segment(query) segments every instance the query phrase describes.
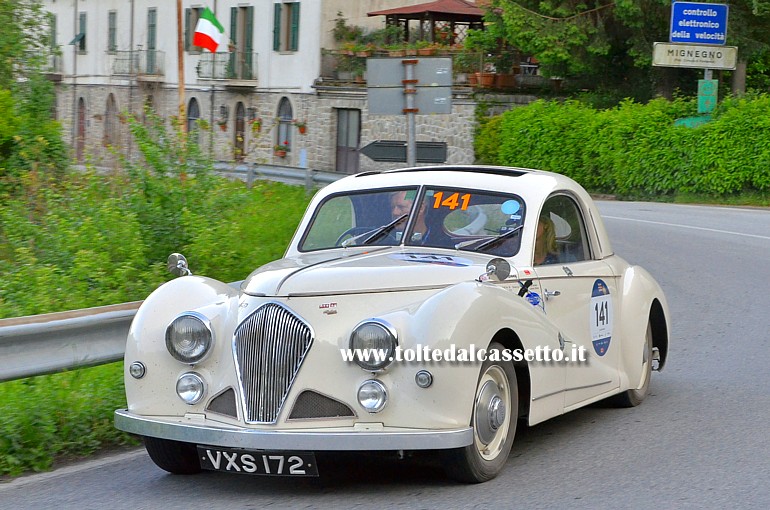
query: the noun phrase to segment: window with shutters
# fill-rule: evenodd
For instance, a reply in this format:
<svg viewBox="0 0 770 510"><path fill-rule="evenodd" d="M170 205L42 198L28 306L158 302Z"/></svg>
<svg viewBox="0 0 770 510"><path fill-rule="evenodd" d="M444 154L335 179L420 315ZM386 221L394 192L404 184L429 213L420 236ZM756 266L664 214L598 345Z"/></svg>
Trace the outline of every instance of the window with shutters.
<svg viewBox="0 0 770 510"><path fill-rule="evenodd" d="M117 50L117 11L112 10L108 12L108 20L107 49L108 53L115 53Z"/></svg>
<svg viewBox="0 0 770 510"><path fill-rule="evenodd" d="M77 44L78 53L85 54L87 49L86 42L87 13L83 12L79 12L79 32L74 42Z"/></svg>
<svg viewBox="0 0 770 510"><path fill-rule="evenodd" d="M199 19L204 9L203 7L185 8L184 46L186 52L193 53L199 53L203 50L201 47L193 45L193 36Z"/></svg>
<svg viewBox="0 0 770 510"><path fill-rule="evenodd" d="M300 6L300 2L279 2L274 5L274 38L273 47L274 51L280 51L285 52L298 50L299 36Z"/></svg>
<svg viewBox="0 0 770 510"><path fill-rule="evenodd" d="M256 67L256 60L253 52L254 26L254 7L231 7L230 30L230 37L233 47L229 57L227 78L234 79L253 80L257 78Z"/></svg>

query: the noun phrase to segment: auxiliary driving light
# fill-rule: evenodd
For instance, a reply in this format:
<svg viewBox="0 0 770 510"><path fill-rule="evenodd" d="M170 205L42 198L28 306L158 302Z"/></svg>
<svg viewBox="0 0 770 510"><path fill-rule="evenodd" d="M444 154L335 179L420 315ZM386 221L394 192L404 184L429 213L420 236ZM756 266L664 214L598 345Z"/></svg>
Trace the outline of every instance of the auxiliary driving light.
<svg viewBox="0 0 770 510"><path fill-rule="evenodd" d="M378 413L384 408L387 402L387 392L385 387L380 381L374 380L366 380L359 388L357 397L360 405L369 413Z"/></svg>
<svg viewBox="0 0 770 510"><path fill-rule="evenodd" d="M187 372L180 376L176 384L176 390L178 395L186 404L191 405L198 404L205 394L205 384L201 376L194 372Z"/></svg>

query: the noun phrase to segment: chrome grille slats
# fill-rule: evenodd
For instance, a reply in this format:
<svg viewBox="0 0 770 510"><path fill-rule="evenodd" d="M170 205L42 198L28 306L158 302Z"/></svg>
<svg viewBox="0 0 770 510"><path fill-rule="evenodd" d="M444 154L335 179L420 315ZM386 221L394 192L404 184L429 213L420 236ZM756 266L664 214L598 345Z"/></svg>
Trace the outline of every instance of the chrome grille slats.
<svg viewBox="0 0 770 510"><path fill-rule="evenodd" d="M275 423L296 375L313 342L313 335L310 326L284 306L278 303L267 303L257 309L239 325L234 334L233 345L241 392L243 396L244 418L247 423Z"/></svg>

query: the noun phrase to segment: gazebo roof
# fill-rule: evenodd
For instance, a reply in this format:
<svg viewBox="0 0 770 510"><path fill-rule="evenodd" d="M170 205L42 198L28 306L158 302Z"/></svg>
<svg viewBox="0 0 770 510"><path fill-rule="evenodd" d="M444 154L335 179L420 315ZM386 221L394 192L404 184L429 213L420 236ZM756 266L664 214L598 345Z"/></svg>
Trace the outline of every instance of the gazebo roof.
<svg viewBox="0 0 770 510"><path fill-rule="evenodd" d="M423 19L430 16L436 20L462 19L465 21L481 21L484 15L484 10L479 7L476 3L465 0L437 0L428 3L406 6L391 9L369 12L367 16L379 16L383 15L400 19Z"/></svg>

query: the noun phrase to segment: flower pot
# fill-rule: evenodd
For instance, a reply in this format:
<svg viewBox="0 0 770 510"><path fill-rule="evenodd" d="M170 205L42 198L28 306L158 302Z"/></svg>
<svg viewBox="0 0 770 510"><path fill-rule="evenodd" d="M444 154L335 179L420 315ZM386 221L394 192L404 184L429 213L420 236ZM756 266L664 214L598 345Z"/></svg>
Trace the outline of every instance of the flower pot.
<svg viewBox="0 0 770 510"><path fill-rule="evenodd" d="M305 125L298 125L297 128L299 133L304 135L305 133L306 135L307 127L306 125Z"/></svg>
<svg viewBox="0 0 770 510"><path fill-rule="evenodd" d="M275 156L283 158L286 157L287 153L287 151L285 150L275 150L274 153Z"/></svg>
<svg viewBox="0 0 770 510"><path fill-rule="evenodd" d="M489 88L493 87L495 79L495 73L482 72L480 73L476 73L478 76L478 82L480 87Z"/></svg>
<svg viewBox="0 0 770 510"><path fill-rule="evenodd" d="M388 53L390 57L402 57L406 56L406 50L389 50L389 53Z"/></svg>
<svg viewBox="0 0 770 510"><path fill-rule="evenodd" d="M421 56L428 56L435 55L437 49L433 48L418 48L417 50L417 54Z"/></svg>
<svg viewBox="0 0 770 510"><path fill-rule="evenodd" d="M225 124L219 124L220 130L222 131L226 131L227 129L227 125Z"/></svg>
<svg viewBox="0 0 770 510"><path fill-rule="evenodd" d="M467 76L468 82L471 87L477 87L478 85L478 73L468 73Z"/></svg>
<svg viewBox="0 0 770 510"><path fill-rule="evenodd" d="M515 75L511 73L512 74L504 74L496 74L495 83L496 88L501 88L499 89L508 88L512 88L516 86Z"/></svg>

